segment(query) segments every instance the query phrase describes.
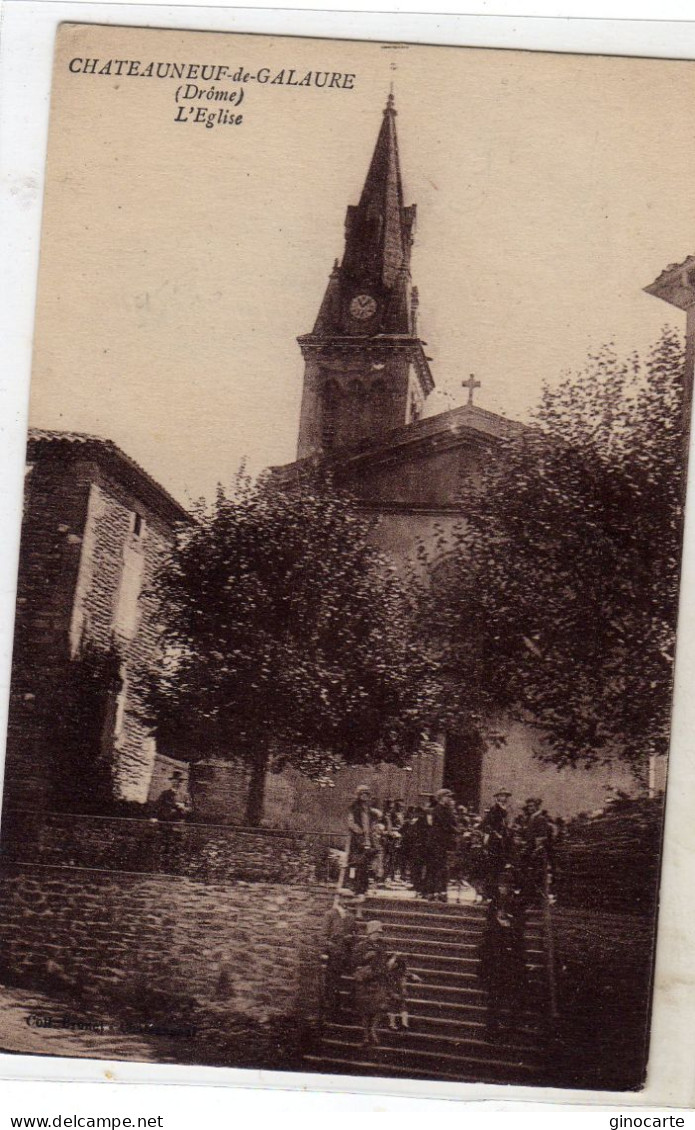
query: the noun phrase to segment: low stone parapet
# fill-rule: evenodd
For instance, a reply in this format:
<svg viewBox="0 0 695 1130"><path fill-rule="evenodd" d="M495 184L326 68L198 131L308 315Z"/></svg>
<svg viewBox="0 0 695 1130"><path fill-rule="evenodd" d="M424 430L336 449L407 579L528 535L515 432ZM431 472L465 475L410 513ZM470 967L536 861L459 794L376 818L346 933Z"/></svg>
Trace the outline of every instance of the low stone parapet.
<svg viewBox="0 0 695 1130"><path fill-rule="evenodd" d="M16 810L7 813L3 820L0 852L3 860L138 873L176 875L205 882L228 881L262 882L295 885L314 881L330 839L318 834L287 832L220 825Z"/></svg>

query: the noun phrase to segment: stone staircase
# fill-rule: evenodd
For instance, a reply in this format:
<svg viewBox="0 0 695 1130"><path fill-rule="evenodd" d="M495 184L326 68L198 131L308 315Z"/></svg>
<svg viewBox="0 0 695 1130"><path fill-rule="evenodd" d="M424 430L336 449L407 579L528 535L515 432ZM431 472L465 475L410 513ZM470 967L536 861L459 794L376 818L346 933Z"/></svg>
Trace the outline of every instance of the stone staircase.
<svg viewBox="0 0 695 1130"><path fill-rule="evenodd" d="M384 1025L380 1030L381 1047L362 1047L363 1032L358 1017L351 1012L351 979L346 978L343 993L345 1011L337 1021L327 1016L316 1045L306 1057L307 1071L337 1074L406 1077L453 1081L540 1085L549 1079L546 1045L546 978L541 915L532 911L527 925L526 950L534 1006L519 1017L515 1032L491 1043L485 1036L486 996L477 976L478 949L484 926L486 907L475 904L446 904L370 897L364 910L364 921L378 919L384 926L387 948L405 955L409 969L420 977L422 982L408 984L410 1030L392 1032Z"/></svg>

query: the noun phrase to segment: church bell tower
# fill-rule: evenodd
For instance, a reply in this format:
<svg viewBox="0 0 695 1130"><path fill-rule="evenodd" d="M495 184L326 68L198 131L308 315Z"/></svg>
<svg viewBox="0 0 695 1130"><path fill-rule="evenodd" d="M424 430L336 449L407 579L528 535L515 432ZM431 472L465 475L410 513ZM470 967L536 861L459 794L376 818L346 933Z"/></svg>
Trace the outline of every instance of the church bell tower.
<svg viewBox="0 0 695 1130"><path fill-rule="evenodd" d="M396 130L396 111L390 94L359 204L348 207L345 226L345 248L342 262L336 260L313 331L297 339L306 361L297 457L321 456L362 441L419 419L425 398L435 386L417 329L417 292L411 283L410 264L416 206L404 206Z"/></svg>

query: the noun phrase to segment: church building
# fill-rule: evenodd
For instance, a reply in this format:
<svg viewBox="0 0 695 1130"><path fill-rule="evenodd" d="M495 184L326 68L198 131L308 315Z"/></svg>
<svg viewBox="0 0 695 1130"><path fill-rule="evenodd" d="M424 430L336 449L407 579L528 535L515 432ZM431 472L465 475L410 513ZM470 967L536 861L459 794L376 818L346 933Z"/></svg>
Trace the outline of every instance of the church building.
<svg viewBox="0 0 695 1130"><path fill-rule="evenodd" d="M347 207L344 256L335 263L312 331L298 338L305 365L296 463L273 470L276 481L288 485L308 474L330 473L338 486L349 488L365 508L379 515L374 539L396 564L414 560L420 542L431 547L430 559L436 566L435 540L463 518L458 501L460 484L496 455L501 439L523 430L522 424L479 408L473 401L478 382L471 377L462 384L469 390L466 405L427 417L426 402L436 383L419 329L419 296L411 274L411 254L416 228L416 206L405 204L396 130L396 111L392 94L388 100L359 203ZM484 809L500 786L511 789L517 805L531 795L540 795L551 812L565 816L601 808L611 786L635 792L635 782L627 769L558 770L533 757L539 731L500 719L495 722L507 735L502 748L482 748L465 733L451 732L417 756L410 767L349 768L338 773L334 789L320 789L291 771L268 779L265 821L293 826L342 828L348 797L360 782L372 783L375 796L417 803L443 785L453 788L460 802Z"/></svg>
<svg viewBox="0 0 695 1130"><path fill-rule="evenodd" d="M243 767L223 760L178 761L181 751L158 749L138 707L131 677L139 665L156 657L158 616L147 583L174 542L176 528L193 519L168 493L111 441L76 433L32 431L29 441L4 805L43 808L52 806L49 784L58 760L51 709L71 663L85 643L117 646L121 666L107 692L100 751L114 763L117 796L136 805L155 800L175 773L187 779L196 818L202 822L242 823L249 775ZM430 568L446 555L447 532L466 519L460 505L461 485L501 455L502 440L522 433L524 425L478 407L473 400L478 381L466 378L467 404L431 415L426 402L436 383L419 325L419 298L410 270L417 209L405 203L398 148L394 99L389 96L359 202L347 208L344 255L333 266L313 328L298 339L305 366L296 461L271 472L277 484L293 485L310 476L329 475L375 517L374 540L397 567L416 562L419 546L427 547ZM513 811L530 796L540 796L551 813L565 817L602 808L611 788L635 793L640 787L626 766L557 769L536 757L542 738L538 730L507 718L491 719L506 742L486 745L457 727L427 744L404 769L388 765L344 768L319 786L292 768L267 778L263 824L272 827L344 833L346 809L358 784L370 783L375 798L420 803L445 784L461 802L482 811L502 785L511 790ZM695 256L668 267L646 292L687 313L686 412L690 412L695 346ZM663 788L665 766L651 766L649 789Z"/></svg>

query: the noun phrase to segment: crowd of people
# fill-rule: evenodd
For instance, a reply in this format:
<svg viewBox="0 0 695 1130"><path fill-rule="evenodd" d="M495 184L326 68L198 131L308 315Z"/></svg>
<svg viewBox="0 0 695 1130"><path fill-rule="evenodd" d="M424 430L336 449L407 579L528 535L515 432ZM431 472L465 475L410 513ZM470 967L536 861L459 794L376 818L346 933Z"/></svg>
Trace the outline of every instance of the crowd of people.
<svg viewBox="0 0 695 1130"><path fill-rule="evenodd" d="M563 821L551 819L539 798L529 798L512 821L509 809L510 791L499 789L489 810L482 816L457 803L451 790L441 789L426 804L407 808L400 799L375 807L369 786L360 786L348 814L349 841L345 872L329 918L326 948L325 1003L331 1014L339 1014L348 1002L362 1020L364 1045L379 1044L378 1025L385 1020L392 1031L409 1028L406 994L407 982L421 979L408 968L403 954L388 951L381 922L368 921L364 933L357 927L369 886L409 885L419 898L447 902L451 884L467 884L488 907L479 952L478 976L487 993L487 1037L495 1041L517 1022L530 1000L525 942L527 908L549 897L555 861L554 846L563 837ZM347 992L344 974L352 974L352 993Z"/></svg>
<svg viewBox="0 0 695 1130"><path fill-rule="evenodd" d="M451 884L473 887L479 900L493 898L501 872L509 865L518 873L528 898L537 897L543 889L546 870L554 868L554 846L562 838L564 827L561 819L552 820L539 798L529 798L512 821L509 810L510 791L502 788L496 792L493 804L483 816L457 803L451 789L440 789L426 804L406 807L402 800L385 800L381 806L375 805L369 785L358 788L348 815L347 885L358 895L365 895L371 886L386 888L398 884L410 886L417 896L432 901L447 901Z"/></svg>

